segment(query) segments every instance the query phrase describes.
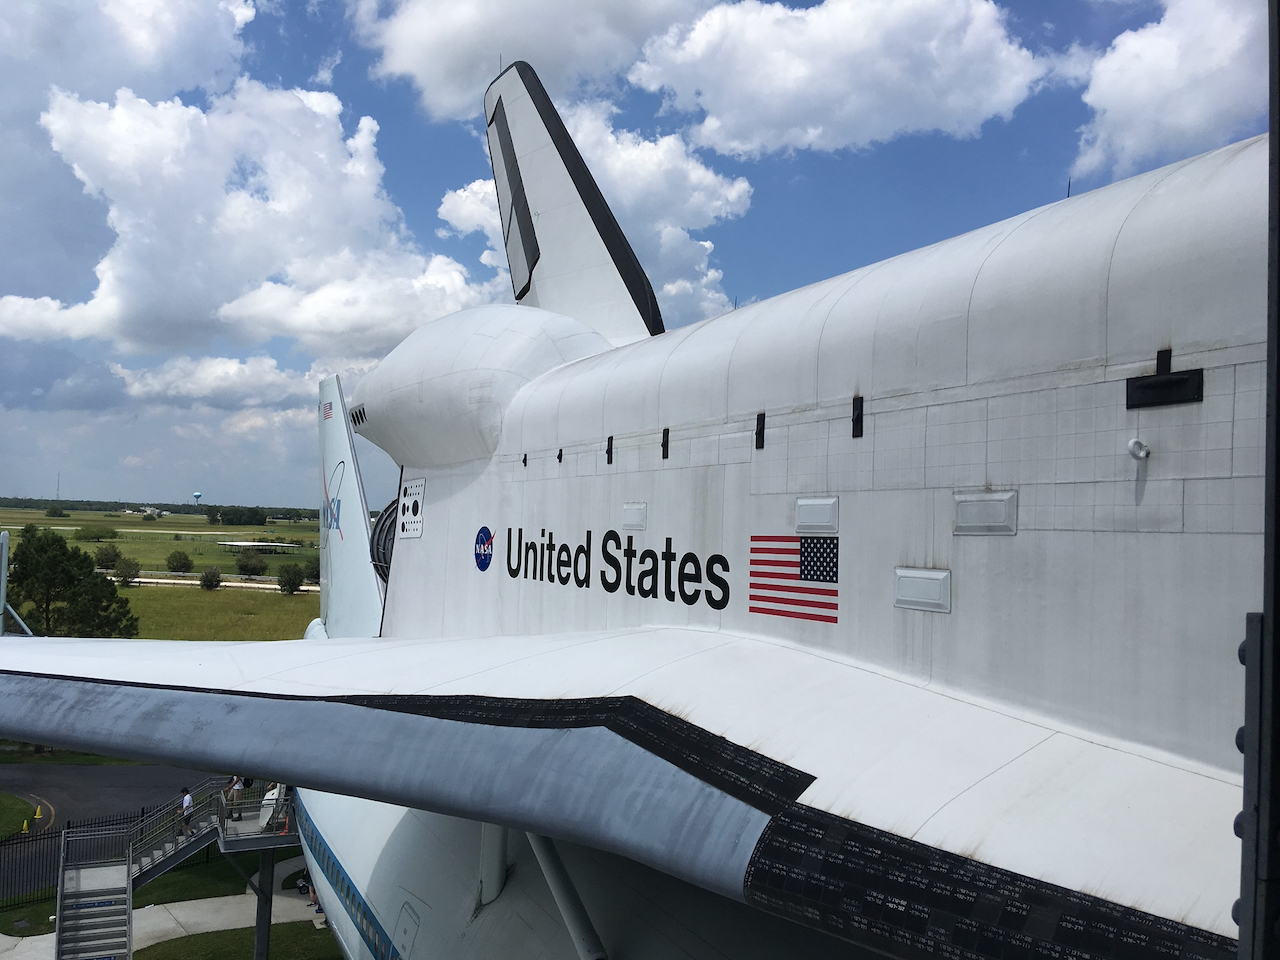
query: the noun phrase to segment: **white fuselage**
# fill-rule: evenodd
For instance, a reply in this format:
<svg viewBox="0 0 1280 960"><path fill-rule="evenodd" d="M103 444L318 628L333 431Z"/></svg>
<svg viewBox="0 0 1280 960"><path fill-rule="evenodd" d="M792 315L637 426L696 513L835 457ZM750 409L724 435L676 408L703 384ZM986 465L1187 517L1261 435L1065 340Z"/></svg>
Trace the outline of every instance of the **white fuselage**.
<svg viewBox="0 0 1280 960"><path fill-rule="evenodd" d="M1047 714L1080 727L1228 770L1240 769L1232 738L1242 709L1236 656L1246 613L1260 604L1265 338L1265 138L1249 141L688 327L615 350L575 321L530 309L492 308L426 325L356 389L370 419L359 429L401 462L403 484L423 483L421 526L396 540L382 636L529 634L669 625L774 637L975 696ZM753 537L798 536L798 500L838 499L838 595L831 621L753 613ZM1175 371L1203 367L1203 401L1128 410L1125 378L1155 373L1156 353L1167 348ZM1016 534L964 536L956 521L966 496L1014 494ZM950 572L949 614L894 605L897 567ZM473 558L480 528L492 532L492 564L481 572ZM863 397L862 436L852 436L853 398ZM1126 449L1136 437L1154 452L1139 462Z"/></svg>
<svg viewBox="0 0 1280 960"><path fill-rule="evenodd" d="M1265 138L1258 138L652 339L614 348L586 323L533 308L487 307L426 324L356 388L357 429L402 465L397 529L381 637L472 639L474 666L438 691L553 698L611 695L609 664L648 702L817 776L801 802L908 837L1230 936L1236 848L1228 833L1241 766L1232 741L1242 708L1237 643L1261 598L1265 337ZM385 928L415 917L432 953L469 955L466 937L512 936L534 954L545 936L524 906L498 909L488 933L467 925L477 906L478 824L307 792L302 795ZM1124 820L1164 835L1175 824L1196 823L1196 854L1171 870L1091 875L1114 851L1072 848L1071 823L1102 844L1142 832ZM626 860L570 848L604 895L597 909L635 918L667 894L632 897ZM1158 352L1172 351L1171 372L1202 370L1203 396L1191 402L1131 407L1126 380L1156 374ZM501 638L555 636L560 673L517 670ZM957 723L883 689L897 683L970 705ZM574 671L572 633L609 638L616 652ZM714 648L720 633L727 647L679 676L680 643ZM779 650L746 664L728 638L759 638ZM844 687L804 672L825 662L865 678ZM728 902L702 911L712 925L751 927ZM339 937L353 957L363 942L337 911L324 896ZM509 900L541 898L551 940L564 936L537 883ZM644 692L645 657L662 657L666 680ZM1164 799L1161 811L1128 809L1132 795ZM694 888L652 875L676 903ZM958 786L935 803L930 791L960 768ZM775 724L752 707L775 696ZM1128 452L1134 438L1151 449L1145 460ZM516 873L537 874L526 848ZM1161 770L1179 771L1162 792Z"/></svg>

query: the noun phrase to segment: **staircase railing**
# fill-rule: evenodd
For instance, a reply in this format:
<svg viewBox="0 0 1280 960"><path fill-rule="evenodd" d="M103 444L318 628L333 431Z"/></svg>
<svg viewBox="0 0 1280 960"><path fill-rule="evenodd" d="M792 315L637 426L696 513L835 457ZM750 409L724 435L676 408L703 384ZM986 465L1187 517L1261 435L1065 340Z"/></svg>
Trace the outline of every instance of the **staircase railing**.
<svg viewBox="0 0 1280 960"><path fill-rule="evenodd" d="M128 827L115 826L63 831L55 940L56 960L128 957L132 939L131 832ZM68 877L75 877L74 890L68 890Z"/></svg>
<svg viewBox="0 0 1280 960"><path fill-rule="evenodd" d="M140 820L133 829L133 844L136 852L141 853L173 841L176 847L185 847L184 839L182 805L180 800L156 809ZM215 825L216 813L221 784L225 783L224 778L210 778L197 785L189 791L193 801L191 818L193 826L197 824Z"/></svg>
<svg viewBox="0 0 1280 960"><path fill-rule="evenodd" d="M239 799L232 800L226 791L220 797L219 803L223 834L228 838L238 838L254 835L297 833L292 821L292 797L290 788L283 786L273 797L269 788L277 785L270 784L243 791Z"/></svg>
<svg viewBox="0 0 1280 960"><path fill-rule="evenodd" d="M63 936L64 912L64 900L66 869L67 833L65 829L61 832L59 848L59 861L55 918L55 945L61 944Z"/></svg>
<svg viewBox="0 0 1280 960"><path fill-rule="evenodd" d="M269 797L266 782L237 792L234 801L226 778L208 778L189 791L193 802L188 825L180 800L152 810L130 824L63 829L60 842L55 942L58 960L85 960L100 945L114 959L122 941L127 948L122 957L132 956L132 893L134 886L150 881L216 839L223 852L274 849L298 842L290 788L283 786ZM119 916L123 899L123 921Z"/></svg>

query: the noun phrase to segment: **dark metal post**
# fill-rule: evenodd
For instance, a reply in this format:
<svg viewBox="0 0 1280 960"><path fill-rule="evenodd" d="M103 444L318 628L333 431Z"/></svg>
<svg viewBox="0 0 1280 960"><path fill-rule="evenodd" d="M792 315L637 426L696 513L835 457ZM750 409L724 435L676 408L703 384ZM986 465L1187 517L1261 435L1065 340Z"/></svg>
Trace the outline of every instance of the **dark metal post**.
<svg viewBox="0 0 1280 960"><path fill-rule="evenodd" d="M1256 721L1256 758L1246 760L1246 788L1251 788L1250 777L1257 788L1248 789L1242 823L1242 896L1237 915L1240 922L1239 957L1243 960L1268 960L1280 956L1280 794L1280 644L1276 641L1279 622L1276 541L1280 507L1278 427L1280 423L1280 319L1277 312L1280 290L1278 228L1280 224L1280 146L1272 128L1269 146L1269 193L1267 295L1267 330L1268 340L1263 615L1257 638L1257 709L1253 717L1246 717L1245 741L1251 747L1249 725ZM1280 0L1268 0L1269 84L1271 128L1280 112Z"/></svg>
<svg viewBox="0 0 1280 960"><path fill-rule="evenodd" d="M268 960L272 907L272 899L275 885L274 880L275 848L261 850L257 885L258 891L254 952L254 960Z"/></svg>

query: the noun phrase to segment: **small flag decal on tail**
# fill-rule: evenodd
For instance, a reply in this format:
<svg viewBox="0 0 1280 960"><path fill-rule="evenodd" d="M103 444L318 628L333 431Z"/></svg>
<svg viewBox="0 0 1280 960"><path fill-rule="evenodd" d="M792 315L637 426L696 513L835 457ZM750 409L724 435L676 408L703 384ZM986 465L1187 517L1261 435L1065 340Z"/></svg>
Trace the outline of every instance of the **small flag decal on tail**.
<svg viewBox="0 0 1280 960"><path fill-rule="evenodd" d="M752 536L750 540L750 575L749 612L754 613L838 624L838 537Z"/></svg>
<svg viewBox="0 0 1280 960"><path fill-rule="evenodd" d="M324 421L332 419L333 413L333 407L332 402L325 402L322 409Z"/></svg>

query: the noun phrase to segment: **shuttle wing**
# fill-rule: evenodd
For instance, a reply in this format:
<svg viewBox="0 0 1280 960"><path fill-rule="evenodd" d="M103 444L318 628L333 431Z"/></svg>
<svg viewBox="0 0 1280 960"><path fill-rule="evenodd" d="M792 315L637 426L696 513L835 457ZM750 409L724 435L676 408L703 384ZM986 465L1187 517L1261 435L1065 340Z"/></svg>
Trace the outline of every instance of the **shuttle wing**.
<svg viewBox="0 0 1280 960"><path fill-rule="evenodd" d="M232 771L535 831L622 854L706 888L841 936L928 941L931 929L972 929L973 937L1076 947L1082 956L1106 956L1138 936L1188 957L1230 954L1238 852L1229 827L1240 797L1239 778L1126 744L1099 742L1060 725L783 643L714 631L651 628L608 632L425 640L321 640L241 644L88 640L7 640L0 655L0 727L6 736L122 756Z"/></svg>

